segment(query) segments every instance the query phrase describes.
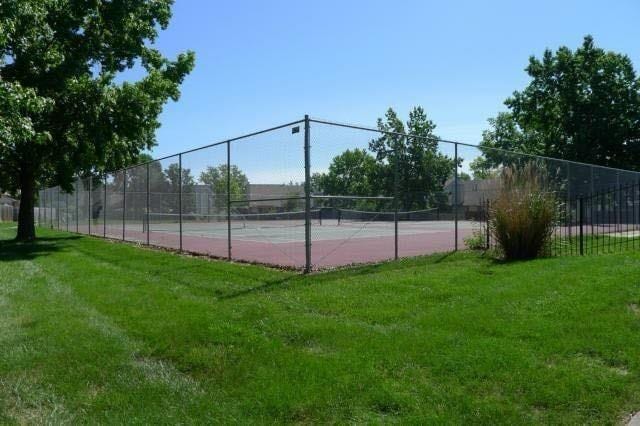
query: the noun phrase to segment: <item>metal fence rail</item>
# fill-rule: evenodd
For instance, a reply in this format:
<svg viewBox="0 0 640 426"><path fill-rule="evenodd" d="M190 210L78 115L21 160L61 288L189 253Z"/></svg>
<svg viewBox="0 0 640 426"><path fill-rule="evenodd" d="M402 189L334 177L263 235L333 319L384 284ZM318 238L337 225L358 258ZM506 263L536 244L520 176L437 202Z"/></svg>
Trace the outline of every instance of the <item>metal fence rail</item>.
<svg viewBox="0 0 640 426"><path fill-rule="evenodd" d="M471 145L314 119L307 116L299 120L101 175L77 178L70 193L56 187L39 190L36 217L40 226L229 259L296 268L306 271L460 249L470 237L486 239L486 248L493 245L487 228L488 205L499 189L499 173L504 167L533 161L550 179L562 206L550 251L551 255L594 254L640 245L640 173ZM369 182L364 176L353 176L339 165L354 158L377 165L377 178ZM339 174L351 187L327 191L329 171ZM417 158L437 158L440 166L420 167L420 160L405 160L410 154ZM480 157L489 165L481 173L469 166ZM385 151L374 151L375 142L383 140L391 147Z"/></svg>

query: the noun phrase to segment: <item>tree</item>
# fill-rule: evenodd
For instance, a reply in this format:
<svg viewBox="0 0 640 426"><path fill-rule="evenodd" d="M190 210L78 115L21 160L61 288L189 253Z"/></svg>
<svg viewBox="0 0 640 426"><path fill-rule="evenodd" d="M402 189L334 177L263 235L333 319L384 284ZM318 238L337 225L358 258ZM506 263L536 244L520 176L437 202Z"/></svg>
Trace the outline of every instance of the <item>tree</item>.
<svg viewBox="0 0 640 426"><path fill-rule="evenodd" d="M209 166L200 174L200 181L210 186L214 196L214 205L217 210L225 210L227 203L227 172L229 169L230 179L230 189L231 199L246 199L249 195L249 181L245 174L235 165L231 165L230 170L225 163L216 167Z"/></svg>
<svg viewBox="0 0 640 426"><path fill-rule="evenodd" d="M165 171L165 173L169 182L169 195L171 202L170 208L178 212L180 205L179 196L182 192L182 212L195 212L195 196L193 195L194 191L195 182L190 169L183 167L180 173L180 165L177 163L171 163Z"/></svg>
<svg viewBox="0 0 640 426"><path fill-rule="evenodd" d="M21 172L18 162L14 161L6 161L6 159L19 157L20 147L25 146L31 143L41 145L47 144L51 137L50 132L38 128L31 117L41 115L52 109L52 102L48 99L37 96L35 89L23 87L20 83L14 83L3 81L0 73L0 188L10 191L14 196L18 188L23 188L23 192L31 193L32 197L23 199L21 204L20 217L26 216L22 210L31 211L31 221L33 222L34 199L33 195L36 190L35 180L29 175ZM0 27L0 42L2 42L2 27Z"/></svg>
<svg viewBox="0 0 640 426"><path fill-rule="evenodd" d="M20 0L0 3L0 82L4 95L10 91L9 101L0 101L3 129L0 133L0 185L21 195L17 240L35 239L33 208L36 187L59 184L64 190L71 190L73 178L120 168L132 163L141 151L155 145L155 130L159 126L158 117L167 99L178 100L179 86L194 64L194 53L179 54L175 61L168 60L152 47L160 30L167 27L171 14L172 0L86 1L60 0ZM137 82L118 82L117 75L138 65L146 74Z"/></svg>
<svg viewBox="0 0 640 426"><path fill-rule="evenodd" d="M459 172L459 177L457 178L461 181L469 181L471 180L471 176L468 173L464 172Z"/></svg>
<svg viewBox="0 0 640 426"><path fill-rule="evenodd" d="M562 46L554 53L547 49L540 60L531 56L526 71L531 78L529 85L521 92L517 91L504 102L510 110L489 121L491 128L483 134L482 148L497 148L628 169L640 170L640 82L630 60L627 56L597 48L591 36L586 36L581 47L574 51ZM493 167L504 159L504 154L486 149L485 157Z"/></svg>
<svg viewBox="0 0 640 426"><path fill-rule="evenodd" d="M469 167L473 175L473 179L477 180L490 179L499 176L499 172L488 159L482 156L478 156L470 163Z"/></svg>
<svg viewBox="0 0 640 426"><path fill-rule="evenodd" d="M356 149L352 150L347 150L333 159L327 172L328 173L314 174L312 187L316 190L326 195L345 195L368 196L380 194L384 191L383 187L376 187L377 166L376 159L364 149Z"/></svg>
<svg viewBox="0 0 640 426"><path fill-rule="evenodd" d="M378 118L378 130L384 132L382 136L371 141L369 148L375 155L381 171L380 178L384 185L386 195L390 196L394 194L395 174L397 168L401 205L404 210L420 209L432 205L436 205L442 201L441 192L447 179L453 175L455 170L455 163L453 159L438 151L438 138L433 133L436 126L431 120L427 119L426 113L422 107L416 107L410 112L406 127L398 117L394 110L390 108L385 115L385 120ZM406 133L408 137L402 136Z"/></svg>

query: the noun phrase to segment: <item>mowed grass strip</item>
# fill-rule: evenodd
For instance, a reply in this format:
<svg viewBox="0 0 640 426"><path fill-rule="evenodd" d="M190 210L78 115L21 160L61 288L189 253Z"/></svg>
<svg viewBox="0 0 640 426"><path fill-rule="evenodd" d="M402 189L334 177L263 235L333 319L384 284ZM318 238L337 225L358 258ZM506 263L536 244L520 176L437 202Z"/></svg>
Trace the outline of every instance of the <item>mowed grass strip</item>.
<svg viewBox="0 0 640 426"><path fill-rule="evenodd" d="M30 245L11 242L16 229L9 224L0 226L0 422L5 423L243 423L380 422L505 423L619 423L640 407L640 254L634 252L588 257L571 257L502 264L472 253L445 254L306 276L259 267L193 258L87 237L39 229L40 240Z"/></svg>

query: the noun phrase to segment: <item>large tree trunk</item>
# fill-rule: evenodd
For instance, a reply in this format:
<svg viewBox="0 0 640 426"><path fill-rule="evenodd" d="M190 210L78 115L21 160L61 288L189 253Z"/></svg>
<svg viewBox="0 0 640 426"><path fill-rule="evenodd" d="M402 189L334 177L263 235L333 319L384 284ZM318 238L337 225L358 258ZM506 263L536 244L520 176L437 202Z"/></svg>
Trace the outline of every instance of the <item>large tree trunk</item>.
<svg viewBox="0 0 640 426"><path fill-rule="evenodd" d="M34 216L35 182L33 173L22 170L20 178L20 203L18 219L18 228L16 240L21 241L33 241L36 237L35 231Z"/></svg>

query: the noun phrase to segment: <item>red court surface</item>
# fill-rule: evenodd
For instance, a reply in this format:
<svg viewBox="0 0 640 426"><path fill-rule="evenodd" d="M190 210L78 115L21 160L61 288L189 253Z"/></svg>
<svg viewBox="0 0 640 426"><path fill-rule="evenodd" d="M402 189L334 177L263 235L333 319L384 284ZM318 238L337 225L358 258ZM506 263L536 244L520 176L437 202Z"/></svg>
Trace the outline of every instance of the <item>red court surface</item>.
<svg viewBox="0 0 640 426"><path fill-rule="evenodd" d="M394 259L394 235L374 236L362 235L354 238L326 239L312 239L311 252L313 269L328 269L347 265L379 262ZM305 241L266 241L248 240L241 238L231 238L231 260L302 269L305 265ZM454 229L443 229L410 235L404 234L398 236L398 257L410 257L455 250ZM222 258L228 258L227 236L219 237L182 234L182 251ZM147 240L147 233L136 229L127 229L123 236L123 226L108 226L106 230L101 227L92 227L91 231L93 235L101 236L106 233L106 237L116 239L146 244ZM172 249L180 251L180 239L178 233L150 231L148 238L150 245ZM472 234L472 228L461 228L458 233L458 249L464 248L464 239ZM87 226L78 228L80 233L88 233Z"/></svg>

